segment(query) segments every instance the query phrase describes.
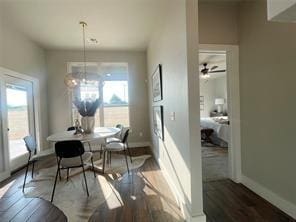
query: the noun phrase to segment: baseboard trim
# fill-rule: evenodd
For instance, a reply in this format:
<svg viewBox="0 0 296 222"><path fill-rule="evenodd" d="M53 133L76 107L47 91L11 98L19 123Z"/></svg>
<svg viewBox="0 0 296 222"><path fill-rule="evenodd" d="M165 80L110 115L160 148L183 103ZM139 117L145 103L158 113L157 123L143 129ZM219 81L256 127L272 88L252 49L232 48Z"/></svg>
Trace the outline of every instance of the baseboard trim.
<svg viewBox="0 0 296 222"><path fill-rule="evenodd" d="M175 184L171 178L165 166L161 160L155 156L154 152L152 152L155 160L156 160L161 170L163 175L169 186L172 191L172 192L177 203L180 208L184 218L186 221L187 222L206 222L206 217L204 214L193 217L192 217L190 213L183 197L183 194L180 193Z"/></svg>
<svg viewBox="0 0 296 222"><path fill-rule="evenodd" d="M0 182L1 182L9 178L10 177L10 173L8 172L2 172L4 173L0 173Z"/></svg>
<svg viewBox="0 0 296 222"><path fill-rule="evenodd" d="M191 217L189 221L188 219L187 221L194 222L206 222L206 215L198 215L200 216Z"/></svg>
<svg viewBox="0 0 296 222"><path fill-rule="evenodd" d="M250 178L244 175L242 175L242 184L244 185L257 194L287 214L293 218L296 219L296 205L284 199L267 188L256 182Z"/></svg>
<svg viewBox="0 0 296 222"><path fill-rule="evenodd" d="M129 142L128 145L129 148L133 148L144 147L150 147L151 145L151 143L147 141L143 142Z"/></svg>

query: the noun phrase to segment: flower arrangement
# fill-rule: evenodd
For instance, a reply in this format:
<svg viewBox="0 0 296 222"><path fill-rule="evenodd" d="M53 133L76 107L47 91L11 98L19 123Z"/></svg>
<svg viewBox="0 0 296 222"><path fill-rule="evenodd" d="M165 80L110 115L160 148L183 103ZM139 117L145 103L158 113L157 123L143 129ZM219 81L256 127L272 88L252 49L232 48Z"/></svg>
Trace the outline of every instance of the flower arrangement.
<svg viewBox="0 0 296 222"><path fill-rule="evenodd" d="M82 117L91 117L95 116L95 114L98 108L101 104L101 100L100 98L95 100L96 101L85 100L81 100L77 98L75 98L74 102L73 102L79 113Z"/></svg>

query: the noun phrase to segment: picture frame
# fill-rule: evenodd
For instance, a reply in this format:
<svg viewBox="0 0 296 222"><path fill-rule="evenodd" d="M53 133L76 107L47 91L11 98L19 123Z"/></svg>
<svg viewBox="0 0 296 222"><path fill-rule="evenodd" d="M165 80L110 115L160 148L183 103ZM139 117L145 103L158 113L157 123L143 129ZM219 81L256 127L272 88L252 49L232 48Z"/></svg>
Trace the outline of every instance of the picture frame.
<svg viewBox="0 0 296 222"><path fill-rule="evenodd" d="M162 100L163 99L162 78L162 66L163 65L159 64L156 69L152 76L152 88L153 102L157 102Z"/></svg>
<svg viewBox="0 0 296 222"><path fill-rule="evenodd" d="M153 106L153 126L154 132L160 139L164 140L164 131L163 110L163 106Z"/></svg>
<svg viewBox="0 0 296 222"><path fill-rule="evenodd" d="M204 96L200 96L200 111L204 111Z"/></svg>

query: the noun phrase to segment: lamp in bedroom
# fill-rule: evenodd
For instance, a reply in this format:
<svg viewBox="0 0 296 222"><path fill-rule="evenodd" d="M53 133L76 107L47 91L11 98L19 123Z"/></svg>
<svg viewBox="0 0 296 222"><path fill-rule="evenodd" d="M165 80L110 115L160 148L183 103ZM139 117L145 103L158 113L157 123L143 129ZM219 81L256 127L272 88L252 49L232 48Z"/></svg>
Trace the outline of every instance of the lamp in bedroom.
<svg viewBox="0 0 296 222"><path fill-rule="evenodd" d="M223 106L225 102L225 99L223 98L216 98L215 101L215 105L217 105L218 111L218 113L221 113L223 109Z"/></svg>

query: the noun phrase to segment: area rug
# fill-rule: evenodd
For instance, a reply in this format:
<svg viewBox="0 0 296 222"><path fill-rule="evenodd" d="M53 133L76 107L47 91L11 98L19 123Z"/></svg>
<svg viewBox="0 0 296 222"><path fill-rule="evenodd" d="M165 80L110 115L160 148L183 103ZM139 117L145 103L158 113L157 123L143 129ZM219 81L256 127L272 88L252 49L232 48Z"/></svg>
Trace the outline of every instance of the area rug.
<svg viewBox="0 0 296 222"><path fill-rule="evenodd" d="M215 147L202 147L202 165L203 181L211 181L224 179L228 178L228 150L227 148Z"/></svg>
<svg viewBox="0 0 296 222"><path fill-rule="evenodd" d="M86 191L83 175L80 168L70 171L70 176L68 181L66 181L66 170L62 170L62 180L57 182L57 184L53 204L61 210L67 217L69 222L78 222L88 221L91 216L97 207L106 201L115 190L112 180L113 181L120 179L123 174L127 172L124 156L115 154L112 157L111 166L106 163L106 172L104 176L98 174L94 177L93 172L88 170L86 173L88 188L90 196L88 198ZM25 196L29 198L41 198L50 201L55 176L57 167L53 167L39 170L36 176L30 182L26 184ZM133 157L133 163L129 162L130 170L140 168L151 155L142 155L144 156ZM94 163L100 168L102 167L102 161L100 159Z"/></svg>

